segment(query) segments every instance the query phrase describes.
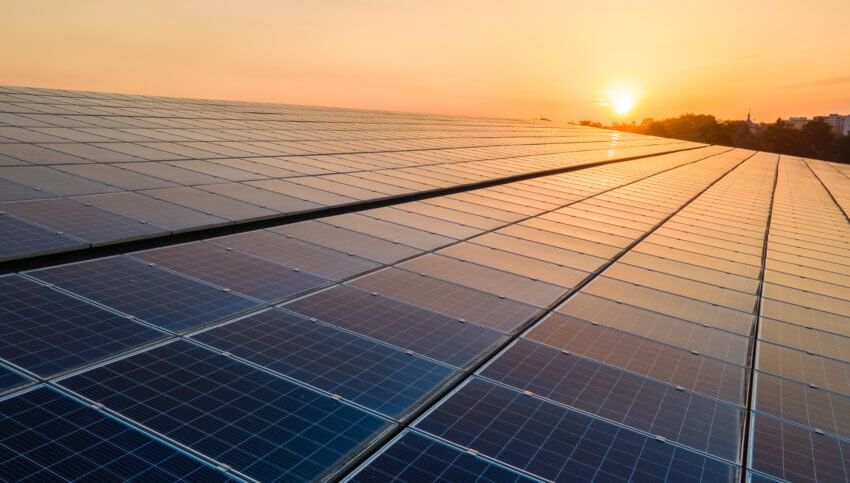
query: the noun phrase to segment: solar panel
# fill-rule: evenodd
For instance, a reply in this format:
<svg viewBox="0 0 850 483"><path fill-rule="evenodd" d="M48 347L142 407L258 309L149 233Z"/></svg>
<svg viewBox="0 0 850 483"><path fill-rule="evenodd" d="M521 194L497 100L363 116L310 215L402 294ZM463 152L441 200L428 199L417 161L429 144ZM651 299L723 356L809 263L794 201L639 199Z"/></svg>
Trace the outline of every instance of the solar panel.
<svg viewBox="0 0 850 483"><path fill-rule="evenodd" d="M62 380L60 384L185 445L252 477L265 480L282 478L311 479L319 477L346 461L355 450L388 426L388 421L344 403L249 366L226 356L183 341L176 341Z"/></svg>
<svg viewBox="0 0 850 483"><path fill-rule="evenodd" d="M9 203L3 204L3 209L9 213L53 230L60 231L93 244L100 244L105 242L124 241L164 234L168 231L159 227L90 206L75 201L64 199L50 199Z"/></svg>
<svg viewBox="0 0 850 483"><path fill-rule="evenodd" d="M220 246L237 250L313 274L317 276L332 280L341 280L372 269L378 267L379 263L354 255L301 241L268 231L254 231L211 240Z"/></svg>
<svg viewBox="0 0 850 483"><path fill-rule="evenodd" d="M398 267L411 272L431 277L497 295L508 294L504 297L538 307L543 308L551 304L567 290L563 287L536 280L531 278L483 266L474 263L434 254L428 254L410 261L402 263Z"/></svg>
<svg viewBox="0 0 850 483"><path fill-rule="evenodd" d="M123 192L74 197L74 200L84 203L131 218L147 222L174 232L180 232L192 229L207 228L230 224L229 220L149 197L133 192Z"/></svg>
<svg viewBox="0 0 850 483"><path fill-rule="evenodd" d="M169 480L182 479L212 481L228 481L230 477L212 466L124 424L105 414L44 386L0 401L0 443L4 447L0 461L0 475L13 481L28 479L59 480L72 480L82 478L96 480Z"/></svg>
<svg viewBox="0 0 850 483"><path fill-rule="evenodd" d="M455 373L454 369L363 337L280 310L269 310L193 335L194 339L246 359L267 368L362 405L396 418L410 409Z"/></svg>
<svg viewBox="0 0 850 483"><path fill-rule="evenodd" d="M753 415L752 469L783 480L840 481L845 480L849 477L846 462L850 444L845 440L819 434L811 429L801 427L765 416Z"/></svg>
<svg viewBox="0 0 850 483"><path fill-rule="evenodd" d="M0 276L0 357L40 376L50 376L151 342L164 337L164 333L87 303L19 276Z"/></svg>
<svg viewBox="0 0 850 483"><path fill-rule="evenodd" d="M87 247L88 243L64 235L21 220L5 214L0 214L0 236L4 242L0 246L0 260L8 260L25 257L48 254L54 252Z"/></svg>
<svg viewBox="0 0 850 483"><path fill-rule="evenodd" d="M737 461L741 436L739 429L745 412L736 406L648 378L608 366L548 347L521 340L493 360L480 374L485 377L589 413L681 444L732 461Z"/></svg>
<svg viewBox="0 0 850 483"><path fill-rule="evenodd" d="M350 282L353 286L378 293L388 297L407 302L457 318L462 319L505 332L513 331L539 310L537 307L429 277L393 268L389 268Z"/></svg>
<svg viewBox="0 0 850 483"><path fill-rule="evenodd" d="M197 278L264 301L274 301L324 285L328 280L261 259L205 242L194 242L188 244L172 246L133 254L133 257Z"/></svg>
<svg viewBox="0 0 850 483"><path fill-rule="evenodd" d="M560 314L554 313L530 330L525 337L532 340L622 369L652 377L670 384L680 386L726 401L738 404L745 404L745 390L748 374L744 367L708 357L685 349L667 345L657 341Z"/></svg>
<svg viewBox="0 0 850 483"><path fill-rule="evenodd" d="M350 253L381 263L392 263L421 253L421 250L392 241L320 222L314 221L308 221L270 229L270 231L299 239L307 242Z"/></svg>
<svg viewBox="0 0 850 483"><path fill-rule="evenodd" d="M343 285L285 304L286 309L332 324L459 367L465 366L492 347L504 337L501 333L414 305Z"/></svg>
<svg viewBox="0 0 850 483"><path fill-rule="evenodd" d="M536 481L531 478L516 471L460 450L414 431L406 431L402 436L380 452L377 456L361 469L352 475L347 481L358 482L392 481L397 482L438 481L468 481L513 482Z"/></svg>
<svg viewBox="0 0 850 483"><path fill-rule="evenodd" d="M194 328L257 306L257 302L190 279L127 257L118 256L93 261L55 267L29 272L31 276L165 329L178 332Z"/></svg>
<svg viewBox="0 0 850 483"><path fill-rule="evenodd" d="M690 479L727 481L735 477L739 470L735 466L683 448L565 408L519 392L473 378L416 424L416 428L550 480L573 478L593 480L627 481L633 479Z"/></svg>

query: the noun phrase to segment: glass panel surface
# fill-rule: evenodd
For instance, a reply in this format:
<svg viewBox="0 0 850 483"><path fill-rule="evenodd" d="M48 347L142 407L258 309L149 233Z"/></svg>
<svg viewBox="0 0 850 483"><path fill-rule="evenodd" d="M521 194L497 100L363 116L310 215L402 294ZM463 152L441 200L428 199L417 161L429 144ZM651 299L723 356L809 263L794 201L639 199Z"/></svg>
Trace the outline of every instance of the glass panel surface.
<svg viewBox="0 0 850 483"><path fill-rule="evenodd" d="M740 436L743 427L744 409L668 385L551 348L522 339L486 366L480 375L511 386L625 425L736 462L740 451Z"/></svg>
<svg viewBox="0 0 850 483"><path fill-rule="evenodd" d="M586 480L627 481L638 479L656 479L730 481L738 473L734 466L615 425L512 390L474 378L416 424L417 428L550 480L565 480L575 478Z"/></svg>
<svg viewBox="0 0 850 483"><path fill-rule="evenodd" d="M453 369L374 341L280 310L270 310L194 335L195 339L306 383L393 417L400 416L441 384L454 373Z"/></svg>
<svg viewBox="0 0 850 483"><path fill-rule="evenodd" d="M356 482L397 481L480 481L506 483L531 482L535 480L502 466L460 450L414 431L405 431L402 436L384 449L364 467L355 473L349 481Z"/></svg>
<svg viewBox="0 0 850 483"><path fill-rule="evenodd" d="M178 340L63 380L60 385L78 392L164 435L260 480L318 478L348 459L352 453L384 429L389 422L374 415L191 343Z"/></svg>
<svg viewBox="0 0 850 483"><path fill-rule="evenodd" d="M50 376L119 353L164 337L163 333L19 276L0 277L0 357L43 377Z"/></svg>
<svg viewBox="0 0 850 483"><path fill-rule="evenodd" d="M439 312L460 319L464 319L487 327L506 332L513 331L538 311L536 307L428 277L393 268L389 268L353 281L351 285Z"/></svg>
<svg viewBox="0 0 850 483"><path fill-rule="evenodd" d="M53 231L4 215L0 214L0 238L2 242L0 246L0 261L12 259L86 247L88 243L68 237Z"/></svg>
<svg viewBox="0 0 850 483"><path fill-rule="evenodd" d="M557 313L553 313L532 329L526 336L530 339L616 367L650 377L674 385L678 385L741 406L746 405L744 401L748 371L745 367L724 362L652 340Z"/></svg>
<svg viewBox="0 0 850 483"><path fill-rule="evenodd" d="M231 481L224 473L207 465L100 412L46 387L42 387L0 402L0 444L4 448L0 466L0 475L14 481L29 479L49 481L78 479L82 476L92 480L112 481L145 480Z"/></svg>
<svg viewBox="0 0 850 483"><path fill-rule="evenodd" d="M463 367L489 350L504 337L500 333L472 324L460 323L457 319L423 308L346 286L338 286L289 303L283 307L295 312L392 344L459 367Z"/></svg>
<svg viewBox="0 0 850 483"><path fill-rule="evenodd" d="M257 306L257 302L146 264L126 257L119 256L80 263L60 266L29 272L29 275L89 299L169 330L178 332L194 328Z"/></svg>
<svg viewBox="0 0 850 483"><path fill-rule="evenodd" d="M299 269L332 280L340 280L381 266L376 262L335 250L300 241L264 230L260 230L210 240L217 245L234 249L290 267Z"/></svg>
<svg viewBox="0 0 850 483"><path fill-rule="evenodd" d="M134 253L133 257L168 268L264 301L272 301L310 290L328 282L328 280L284 266L205 242L194 242L149 251Z"/></svg>

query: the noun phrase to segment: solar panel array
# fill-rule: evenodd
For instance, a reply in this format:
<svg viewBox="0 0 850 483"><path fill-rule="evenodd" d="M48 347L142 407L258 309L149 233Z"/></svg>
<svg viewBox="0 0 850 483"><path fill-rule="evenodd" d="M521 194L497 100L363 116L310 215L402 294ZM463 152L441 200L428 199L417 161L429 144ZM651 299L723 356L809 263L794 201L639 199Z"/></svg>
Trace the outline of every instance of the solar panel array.
<svg viewBox="0 0 850 483"><path fill-rule="evenodd" d="M248 103L159 98L0 86L0 200L4 214L0 231L9 242L0 251L0 260L172 234L183 231L244 222L398 197L408 194L462 186L570 166L694 147L691 143L572 127L553 129L547 124Z"/></svg>
<svg viewBox="0 0 850 483"><path fill-rule="evenodd" d="M850 476L850 405L847 170L831 163L558 124L0 87L0 182L2 186L3 260L34 260L39 255L77 250L79 262L41 256L40 265L0 277L0 479L286 480L347 479L354 481L493 480L844 480ZM100 244L115 244L117 256L84 255ZM260 218L274 220L264 229L236 225ZM197 233L193 241L169 237L179 232ZM225 236L207 229L234 224ZM149 246L130 245L123 242L150 238Z"/></svg>

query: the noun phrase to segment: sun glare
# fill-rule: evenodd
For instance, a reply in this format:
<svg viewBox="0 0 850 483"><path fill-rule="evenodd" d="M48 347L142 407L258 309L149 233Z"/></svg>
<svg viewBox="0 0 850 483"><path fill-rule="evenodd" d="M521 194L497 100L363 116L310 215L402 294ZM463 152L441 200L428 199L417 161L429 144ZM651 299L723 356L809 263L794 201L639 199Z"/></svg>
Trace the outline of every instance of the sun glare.
<svg viewBox="0 0 850 483"><path fill-rule="evenodd" d="M634 106L634 97L630 95L626 94L619 94L613 101L613 107L616 113L623 115L627 114L631 111Z"/></svg>

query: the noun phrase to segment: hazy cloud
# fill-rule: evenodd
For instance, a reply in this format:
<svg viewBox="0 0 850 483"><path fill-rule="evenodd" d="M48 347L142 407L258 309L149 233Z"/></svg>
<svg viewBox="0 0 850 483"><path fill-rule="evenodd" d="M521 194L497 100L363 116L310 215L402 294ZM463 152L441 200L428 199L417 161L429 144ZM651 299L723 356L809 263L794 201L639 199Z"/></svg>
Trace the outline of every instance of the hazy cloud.
<svg viewBox="0 0 850 483"><path fill-rule="evenodd" d="M833 77L799 83L788 84L779 86L783 88L790 88L794 89L799 88L822 87L837 86L850 84L850 74L845 76Z"/></svg>

